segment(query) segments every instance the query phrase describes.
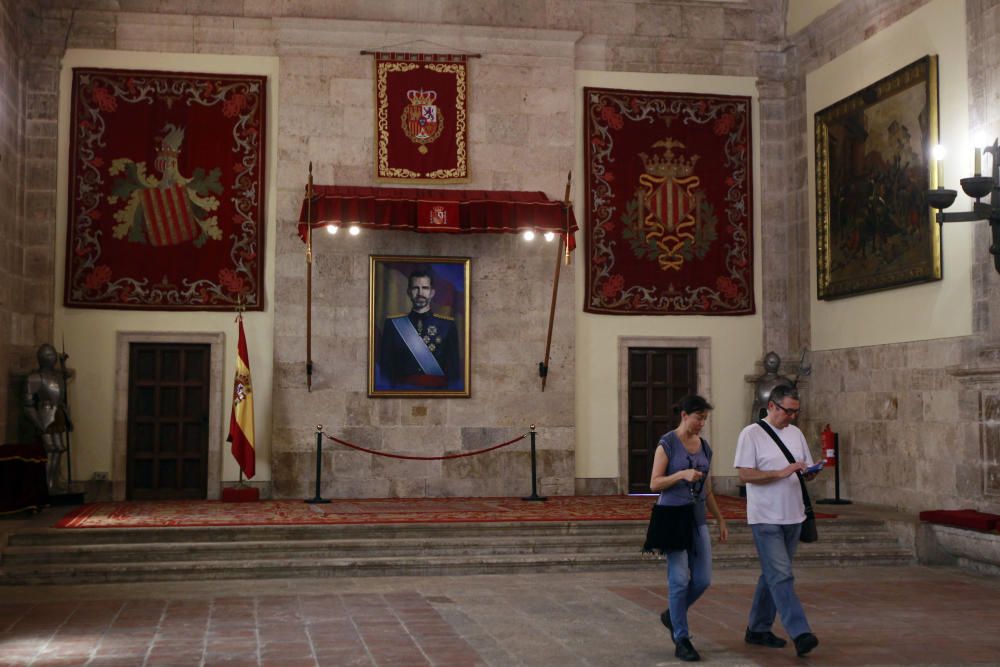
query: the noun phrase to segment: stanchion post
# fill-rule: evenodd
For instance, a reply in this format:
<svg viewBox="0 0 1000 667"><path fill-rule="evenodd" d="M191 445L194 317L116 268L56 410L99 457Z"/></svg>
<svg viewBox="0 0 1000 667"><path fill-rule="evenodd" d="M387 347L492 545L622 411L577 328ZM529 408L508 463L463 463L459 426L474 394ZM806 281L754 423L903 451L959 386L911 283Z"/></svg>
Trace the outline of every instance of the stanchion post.
<svg viewBox="0 0 1000 667"><path fill-rule="evenodd" d="M537 493L537 482L536 443L536 428L534 424L530 424L530 449L531 471L531 495L527 497L523 497L522 500L527 501L547 501L546 497L539 496Z"/></svg>
<svg viewBox="0 0 1000 667"><path fill-rule="evenodd" d="M842 464L842 460L839 453L839 433L834 435L834 457L836 462L835 469L835 498L831 499L819 499L816 503L841 505L852 504L852 501L840 498L840 476L839 471Z"/></svg>
<svg viewBox="0 0 1000 667"><path fill-rule="evenodd" d="M322 460L322 449L323 425L316 425L316 468L315 491L315 496L310 499L306 499L305 502L311 504L317 504L330 503L330 499L325 499L321 497L321 482Z"/></svg>

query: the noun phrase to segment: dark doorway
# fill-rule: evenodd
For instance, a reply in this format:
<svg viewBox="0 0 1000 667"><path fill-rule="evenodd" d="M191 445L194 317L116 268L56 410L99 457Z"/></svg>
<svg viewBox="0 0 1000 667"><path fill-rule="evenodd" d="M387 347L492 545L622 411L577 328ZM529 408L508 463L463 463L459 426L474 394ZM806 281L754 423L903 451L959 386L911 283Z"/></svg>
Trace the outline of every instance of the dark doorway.
<svg viewBox="0 0 1000 667"><path fill-rule="evenodd" d="M697 348L629 348L628 373L628 493L650 493L649 484L655 451L659 438L678 424L679 414L674 413L674 405L686 395L697 392Z"/></svg>
<svg viewBox="0 0 1000 667"><path fill-rule="evenodd" d="M206 344L132 343L130 347L127 454L127 499L204 499L207 495L207 479L210 367L210 346Z"/></svg>

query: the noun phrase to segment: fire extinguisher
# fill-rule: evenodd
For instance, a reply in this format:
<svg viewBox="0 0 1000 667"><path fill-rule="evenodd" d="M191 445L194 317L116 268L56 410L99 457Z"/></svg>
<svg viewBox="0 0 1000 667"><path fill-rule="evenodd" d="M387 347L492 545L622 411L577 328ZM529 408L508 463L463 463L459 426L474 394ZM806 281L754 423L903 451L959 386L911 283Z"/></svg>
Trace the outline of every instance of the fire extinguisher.
<svg viewBox="0 0 1000 667"><path fill-rule="evenodd" d="M836 433L832 431L828 423L821 433L821 442L826 466L837 466L836 449Z"/></svg>

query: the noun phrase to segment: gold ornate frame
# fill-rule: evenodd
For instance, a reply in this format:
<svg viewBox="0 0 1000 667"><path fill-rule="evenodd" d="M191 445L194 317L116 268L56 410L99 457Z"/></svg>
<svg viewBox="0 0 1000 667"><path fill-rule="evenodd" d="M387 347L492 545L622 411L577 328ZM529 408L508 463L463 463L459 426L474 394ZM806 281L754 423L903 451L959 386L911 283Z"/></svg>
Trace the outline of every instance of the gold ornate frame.
<svg viewBox="0 0 1000 667"><path fill-rule="evenodd" d="M937 56L926 56L815 114L817 259L817 298L827 300L942 279L940 230L924 194L939 184L929 161L931 147L939 142Z"/></svg>
<svg viewBox="0 0 1000 667"><path fill-rule="evenodd" d="M407 397L466 398L471 395L470 326L470 276L471 260L467 258L412 256L374 256L370 256L369 292L368 397ZM454 331L458 334L459 377L449 379L444 387L417 387L407 384L393 384L380 361L381 341L388 318L405 315L410 311L411 305L407 292L409 276L415 270L429 271L433 276L434 295L431 309L435 316L453 323ZM444 342L435 338L435 331L424 338L426 345L439 345ZM451 369L443 368L447 376Z"/></svg>

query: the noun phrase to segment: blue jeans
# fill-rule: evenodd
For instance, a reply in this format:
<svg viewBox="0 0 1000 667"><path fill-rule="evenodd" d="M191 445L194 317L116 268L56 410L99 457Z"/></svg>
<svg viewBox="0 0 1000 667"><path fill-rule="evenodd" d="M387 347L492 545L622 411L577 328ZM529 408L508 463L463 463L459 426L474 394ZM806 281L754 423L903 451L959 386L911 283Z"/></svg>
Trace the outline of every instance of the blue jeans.
<svg viewBox="0 0 1000 667"><path fill-rule="evenodd" d="M800 524L781 525L769 524L751 524L751 528L760 562L762 573L758 581L750 613L748 627L751 632L766 632L771 630L777 612L780 616L783 626L792 638L811 631L801 604L794 590L794 577L792 569L792 560L798 545L801 528Z"/></svg>
<svg viewBox="0 0 1000 667"><path fill-rule="evenodd" d="M699 525L690 550L667 551L668 575L668 591L669 609L673 630L673 637L675 641L689 636L687 617L687 611L707 589L711 582L711 544L708 525Z"/></svg>

